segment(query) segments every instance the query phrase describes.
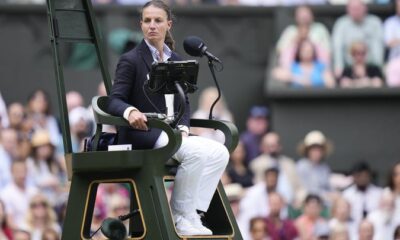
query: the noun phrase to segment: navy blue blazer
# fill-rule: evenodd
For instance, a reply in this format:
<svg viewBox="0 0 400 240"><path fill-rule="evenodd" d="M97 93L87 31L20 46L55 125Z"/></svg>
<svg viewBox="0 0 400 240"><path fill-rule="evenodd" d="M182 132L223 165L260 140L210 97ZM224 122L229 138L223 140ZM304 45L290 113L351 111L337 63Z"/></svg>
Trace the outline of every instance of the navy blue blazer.
<svg viewBox="0 0 400 240"><path fill-rule="evenodd" d="M107 111L112 115L122 117L125 110L128 106L133 106L143 113L150 112L159 112L151 104L146 97L144 93L143 86L150 71L153 60L150 50L144 39L138 46L121 56L116 69L115 78L108 104ZM159 129L149 129L149 131L142 131L127 127L119 127L118 132L118 144L132 144L133 149L148 149L153 147L161 132ZM166 112L165 98L163 94L155 94L147 93L150 99L162 113ZM186 95L186 110L179 124L189 126L190 122L190 108L188 99ZM179 96L175 93L174 105L175 112L179 107ZM177 61L182 60L182 58L173 52L170 61Z"/></svg>

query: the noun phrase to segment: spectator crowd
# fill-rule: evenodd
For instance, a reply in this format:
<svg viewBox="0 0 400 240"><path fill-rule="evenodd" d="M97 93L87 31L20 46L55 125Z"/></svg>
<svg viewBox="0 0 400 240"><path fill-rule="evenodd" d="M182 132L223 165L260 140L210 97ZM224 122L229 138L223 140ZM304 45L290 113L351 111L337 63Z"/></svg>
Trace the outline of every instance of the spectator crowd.
<svg viewBox="0 0 400 240"><path fill-rule="evenodd" d="M335 21L331 35L325 25L314 21L313 11L308 6L301 6L295 9L295 24L286 27L278 40L276 48L277 62L272 71L272 78L292 88L332 88L336 86L343 88L375 88L384 86L393 87L400 87L400 76L398 70L400 59L399 49L400 45L400 0L395 0L395 15L388 18L383 22L377 16L368 13L368 6L362 0L349 0L346 9L346 13Z"/></svg>
<svg viewBox="0 0 400 240"><path fill-rule="evenodd" d="M69 185L59 122L51 112L51 101L47 93L42 90L36 90L29 97L26 103L14 102L7 106L0 94L0 117L1 121L0 128L0 240L56 240L60 239L69 190ZM98 228L106 217L117 217L130 211L129 186L116 183L101 184L98 190L92 223L93 233ZM75 91L70 91L66 95L73 153L83 151L84 139L92 135L94 127L93 116L90 106L85 108L82 95ZM105 95L104 84L99 84L98 95ZM109 131L115 131L112 126L105 127Z"/></svg>
<svg viewBox="0 0 400 240"><path fill-rule="evenodd" d="M299 159L294 160L293 156L287 156L282 146L279 133L271 131L269 122L270 114L269 109L263 106L253 106L249 112L245 131L241 133L239 145L231 155L229 164L222 179L226 192L244 239L255 240L273 239L274 240L289 239L312 240L317 239L346 240L379 240L400 239L400 161L390 169L387 186L381 187L374 184L372 171L367 162L355 162L347 175L332 172L332 167L325 160L333 151L333 143L321 131L311 130L298 145ZM27 103L12 103L7 106L0 100L1 124L0 141L0 239L12 240L29 239L35 240L60 238L69 188L58 121L50 111L50 100L44 90L37 90L28 99ZM98 192L91 227L94 234L106 217L117 217L130 211L130 187L120 183L100 184ZM93 134L93 119L90 106L85 108L82 96L76 90L66 94L72 143L74 152L82 151L84 139ZM207 118L209 107L216 95L216 89L208 88L203 91L200 97L199 109L193 113L195 117ZM223 98L215 108L213 115L215 119L235 121ZM193 133L224 142L224 137L222 133L212 130L193 129ZM104 85L99 84L98 95L105 95ZM97 232L93 239L102 239L101 234ZM107 126L108 131L116 131L112 126Z"/></svg>
<svg viewBox="0 0 400 240"><path fill-rule="evenodd" d="M269 112L267 108L262 106L253 106L250 111L247 122L247 130L241 134L239 145L232 154L223 182L234 213L236 217L244 239L255 240L288 240L292 239L309 240L329 239L334 240L369 240L400 239L400 161L389 168L388 181L384 187L375 185L373 179L374 173L366 161L355 161L351 163L347 173L332 172L332 167L326 162L326 158L333 152L333 143L321 131L315 130L310 131L298 145L298 153L300 158L295 160L291 157L284 154L279 133L269 130Z"/></svg>

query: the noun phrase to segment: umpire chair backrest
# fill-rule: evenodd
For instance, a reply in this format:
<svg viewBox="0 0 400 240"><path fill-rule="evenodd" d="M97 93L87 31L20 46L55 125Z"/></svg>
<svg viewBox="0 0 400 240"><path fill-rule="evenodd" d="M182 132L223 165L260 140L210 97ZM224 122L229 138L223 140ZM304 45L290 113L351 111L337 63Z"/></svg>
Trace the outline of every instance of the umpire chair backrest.
<svg viewBox="0 0 400 240"><path fill-rule="evenodd" d="M54 65L56 77L58 99L59 99L61 125L63 134L64 150L66 155L71 154L72 150L71 138L70 133L68 115L66 100L66 94L62 63L60 60L60 43L66 42L73 43L82 43L93 44L95 48L103 81L108 95L112 85L109 72L106 65L106 60L104 54L104 50L102 42L102 38L99 32L97 23L96 23L92 8L91 0L47 0L47 10L51 44L53 52Z"/></svg>

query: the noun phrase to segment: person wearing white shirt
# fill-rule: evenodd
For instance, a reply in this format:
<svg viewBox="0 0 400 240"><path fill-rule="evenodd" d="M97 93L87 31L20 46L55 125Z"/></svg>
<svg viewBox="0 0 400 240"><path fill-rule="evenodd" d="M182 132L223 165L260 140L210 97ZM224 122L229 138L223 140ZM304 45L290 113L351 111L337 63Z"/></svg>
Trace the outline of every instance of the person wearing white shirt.
<svg viewBox="0 0 400 240"><path fill-rule="evenodd" d="M373 211L368 214L367 218L374 226L374 240L389 239L393 237L396 227L399 223L396 216L394 211L395 205L395 200L393 194L389 191L386 190L382 193L379 204L379 208Z"/></svg>
<svg viewBox="0 0 400 240"><path fill-rule="evenodd" d="M11 164L13 160L16 156L17 150L17 142L18 138L17 133L14 129L8 128L9 129L5 129L1 130L0 135L0 189L4 188L12 179L10 172L11 166Z"/></svg>
<svg viewBox="0 0 400 240"><path fill-rule="evenodd" d="M376 16L368 13L367 5L361 0L349 0L346 8L347 14L337 19L333 27L332 35L334 62L334 71L336 76L340 76L343 72L343 70L347 65L351 65L353 62L349 50L352 42L363 41L367 44L368 48L367 62L375 65L382 66L384 61L384 49L382 21Z"/></svg>
<svg viewBox="0 0 400 240"><path fill-rule="evenodd" d="M8 184L0 193L0 198L6 206L6 212L8 220L10 220L9 224L13 227L18 226L24 222L24 218L27 211L29 207L29 202L32 196L33 196L38 192L37 188L27 185L26 181L27 173L27 167L25 161L14 161L11 166L11 170L13 181Z"/></svg>
<svg viewBox="0 0 400 240"><path fill-rule="evenodd" d="M290 158L282 154L282 147L280 141L280 136L274 132L270 132L265 134L262 140L260 148L261 148L262 154L250 162L249 167L255 176L255 183L263 181L264 177L264 171L272 166L276 166L279 170L278 186L285 186L289 185L291 188L285 188L289 191L294 191L289 194L298 199L305 195L305 191L297 174L295 162ZM286 202L289 204L292 202Z"/></svg>
<svg viewBox="0 0 400 240"><path fill-rule="evenodd" d="M240 203L239 208L239 214L237 219L239 227L242 231L243 239L248 239L247 237L249 234L249 222L251 218L258 217L267 217L270 211L268 202L268 192L278 192L282 196L286 203L292 201L293 197L292 191L289 182L279 181L279 170L275 167L270 167L265 171L264 180L249 188ZM288 209L286 207L282 212L282 216L286 217L288 213Z"/></svg>
<svg viewBox="0 0 400 240"><path fill-rule="evenodd" d="M389 61L394 58L399 57L400 57L400 0L395 0L396 8L396 14L392 16L385 20L384 25L384 38L385 44L389 49Z"/></svg>
<svg viewBox="0 0 400 240"><path fill-rule="evenodd" d="M367 163L363 162L357 162L353 168L353 172L354 184L347 189L343 193L343 197L350 203L351 207L351 217L357 226L364 218L366 218L369 213L377 209L378 209L380 199L382 192L382 188L378 187L371 183L371 171Z"/></svg>

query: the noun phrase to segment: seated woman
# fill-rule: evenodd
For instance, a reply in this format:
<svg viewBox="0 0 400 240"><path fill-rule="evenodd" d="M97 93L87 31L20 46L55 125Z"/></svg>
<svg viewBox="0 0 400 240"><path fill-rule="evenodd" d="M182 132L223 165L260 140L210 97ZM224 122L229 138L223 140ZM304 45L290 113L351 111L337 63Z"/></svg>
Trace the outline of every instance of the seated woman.
<svg viewBox="0 0 400 240"><path fill-rule="evenodd" d="M354 42L350 48L350 53L352 57L353 61L352 66L346 66L341 77L339 80L339 85L344 88L353 88L376 87L380 87L384 85L383 75L381 70L378 66L366 63L367 47L365 43L361 42Z"/></svg>
<svg viewBox="0 0 400 240"><path fill-rule="evenodd" d="M297 48L295 56L295 61L291 64L290 69L284 68L279 68L275 69L273 74L275 78L279 80L287 83L291 86L296 88L309 87L326 87L331 88L335 86L334 78L328 67L319 60L316 53L315 48L311 42L307 39L300 42Z"/></svg>
<svg viewBox="0 0 400 240"><path fill-rule="evenodd" d="M164 147L168 142L168 135L160 129L150 128L146 124L148 120L144 112L168 113L168 116L174 116L174 112L179 108L179 95L147 95L143 86L147 80L151 65L155 62L178 61L183 59L174 51L174 41L170 32L173 24L171 8L161 0L152 0L143 5L140 14L140 24L144 37L141 43L133 49L122 55L117 66L114 83L112 88L107 110L110 114L125 118L131 127L119 127L118 144L132 144L133 149L148 149ZM177 169L170 204L176 231L180 236L195 235L213 235L212 231L203 225L201 218L208 210L221 177L229 161L229 153L226 147L219 142L198 136L189 136L190 118L190 106L189 99L185 95L185 112L178 126L182 136L182 143L174 155L174 159L181 163Z"/></svg>
<svg viewBox="0 0 400 240"><path fill-rule="evenodd" d="M320 61L328 65L330 64L331 50L330 36L327 28L324 24L314 21L314 15L310 7L302 5L303 6L298 6L295 10L295 23L290 25L285 28L279 39L277 43L276 50L279 57L279 64L285 67L289 67L293 61L295 57L296 47L298 43L308 38L314 45Z"/></svg>

